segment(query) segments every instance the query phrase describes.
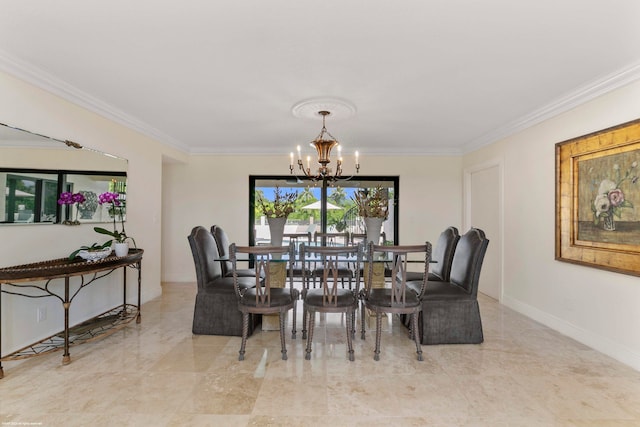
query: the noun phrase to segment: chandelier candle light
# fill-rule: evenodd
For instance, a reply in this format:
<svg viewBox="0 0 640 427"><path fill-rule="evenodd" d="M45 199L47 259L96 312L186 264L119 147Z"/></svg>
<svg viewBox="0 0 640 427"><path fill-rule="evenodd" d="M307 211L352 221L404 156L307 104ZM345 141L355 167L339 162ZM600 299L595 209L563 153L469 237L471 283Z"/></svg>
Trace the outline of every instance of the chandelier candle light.
<svg viewBox="0 0 640 427"><path fill-rule="evenodd" d="M303 172L306 177L315 180L336 180L342 176L342 166L343 162L340 143L327 131L325 124L325 120L331 113L325 110L317 112L322 116L323 124L320 134L309 144L316 149L318 156L317 162L320 164L316 174L311 172L311 156L306 156L306 168L303 163L301 147L297 145L297 161L298 169ZM335 172L329 167L331 150L337 146L338 150L338 157L336 164ZM355 153L355 167L356 173L359 173L360 164L358 150ZM294 161L294 153L290 152L290 171L293 175L295 170Z"/></svg>

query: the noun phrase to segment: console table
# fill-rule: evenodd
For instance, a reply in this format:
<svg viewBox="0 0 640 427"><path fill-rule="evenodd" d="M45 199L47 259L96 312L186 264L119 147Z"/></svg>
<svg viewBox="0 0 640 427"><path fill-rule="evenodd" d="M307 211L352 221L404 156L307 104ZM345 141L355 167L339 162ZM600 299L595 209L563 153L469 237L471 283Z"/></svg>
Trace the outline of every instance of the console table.
<svg viewBox="0 0 640 427"><path fill-rule="evenodd" d="M123 327L135 318L137 323L141 322L140 312L141 290L141 265L143 249L130 249L128 255L121 257L111 255L99 261L85 261L78 258L72 260L65 258L51 260L29 264L0 268L0 379L4 376L2 361L17 360L59 350L64 349L62 364L67 364L71 362L69 350L70 345L79 344L110 334ZM55 297L61 301L64 311L64 327L63 331L2 357L1 347L2 327L1 299L2 293L34 298ZM69 328L69 308L74 299L82 289L120 268L123 268L123 303L102 314ZM127 304L127 268L135 268L138 272L138 286L137 305ZM58 279L64 279L64 292L55 290L52 282ZM79 276L79 283L70 284L70 277ZM41 285L29 282L43 282Z"/></svg>

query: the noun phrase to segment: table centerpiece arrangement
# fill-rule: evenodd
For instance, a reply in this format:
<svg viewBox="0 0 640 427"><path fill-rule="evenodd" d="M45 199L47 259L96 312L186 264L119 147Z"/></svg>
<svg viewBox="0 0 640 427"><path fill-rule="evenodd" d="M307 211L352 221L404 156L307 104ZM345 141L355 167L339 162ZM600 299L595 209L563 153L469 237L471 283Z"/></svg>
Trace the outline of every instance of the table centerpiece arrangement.
<svg viewBox="0 0 640 427"><path fill-rule="evenodd" d="M354 194L353 199L358 209L358 215L362 217L365 224L367 237L367 243L373 241L375 245L379 243L382 226L382 223L388 218L389 204L389 196L387 188L379 187L373 187L375 188L361 189Z"/></svg>
<svg viewBox="0 0 640 427"><path fill-rule="evenodd" d="M288 217L295 209L295 203L298 196L298 192L283 192L279 187L275 187L274 200L270 201L259 194L257 199L257 203L262 213L266 216L270 231L271 246L281 246L283 240L284 228Z"/></svg>

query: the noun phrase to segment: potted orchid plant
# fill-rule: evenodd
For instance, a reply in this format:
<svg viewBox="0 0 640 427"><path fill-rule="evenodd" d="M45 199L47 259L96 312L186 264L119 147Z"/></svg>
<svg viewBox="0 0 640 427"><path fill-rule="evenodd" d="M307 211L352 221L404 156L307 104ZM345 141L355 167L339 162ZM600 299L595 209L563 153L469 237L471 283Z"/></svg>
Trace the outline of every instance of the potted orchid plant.
<svg viewBox="0 0 640 427"><path fill-rule="evenodd" d="M128 240L131 240L136 247L135 240L126 234L123 210L125 201L119 200L120 193L106 192L99 195L99 199L98 203L101 205L107 205L109 210L114 212L113 219L113 231L100 227L94 227L94 231L98 233L110 236L113 239L108 243L114 243L116 256L124 256L128 254ZM122 230L119 232L117 225L117 218L119 217Z"/></svg>
<svg viewBox="0 0 640 427"><path fill-rule="evenodd" d="M72 206L70 205L76 204L75 220L64 220L61 224L68 225L79 225L80 223L78 219L78 213L80 210L79 206L86 201L85 196L81 193L62 192L59 197L57 203L60 205Z"/></svg>

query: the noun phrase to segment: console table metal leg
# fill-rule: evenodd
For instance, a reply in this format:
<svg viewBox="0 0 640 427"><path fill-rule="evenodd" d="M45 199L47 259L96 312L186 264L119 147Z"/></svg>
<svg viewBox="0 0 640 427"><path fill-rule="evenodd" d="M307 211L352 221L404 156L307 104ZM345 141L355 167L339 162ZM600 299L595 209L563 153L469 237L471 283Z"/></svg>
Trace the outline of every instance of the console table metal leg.
<svg viewBox="0 0 640 427"><path fill-rule="evenodd" d="M127 304L127 266L122 267L123 275L123 305L122 305L124 312L123 310L122 316L126 316Z"/></svg>
<svg viewBox="0 0 640 427"><path fill-rule="evenodd" d="M2 304L1 300L2 292L2 285L0 282L0 378L1 380L4 376L4 372L3 371L1 358L2 354L1 348L2 336L2 309L1 311Z"/></svg>
<svg viewBox="0 0 640 427"><path fill-rule="evenodd" d="M138 273L138 302L137 306L138 312L136 320L136 323L141 323L141 261L138 261L137 265Z"/></svg>
<svg viewBox="0 0 640 427"><path fill-rule="evenodd" d="M64 312L64 352L63 357L62 364L65 365L70 363L69 342L69 309L70 305L69 294L69 276L65 276L65 296L63 304Z"/></svg>

